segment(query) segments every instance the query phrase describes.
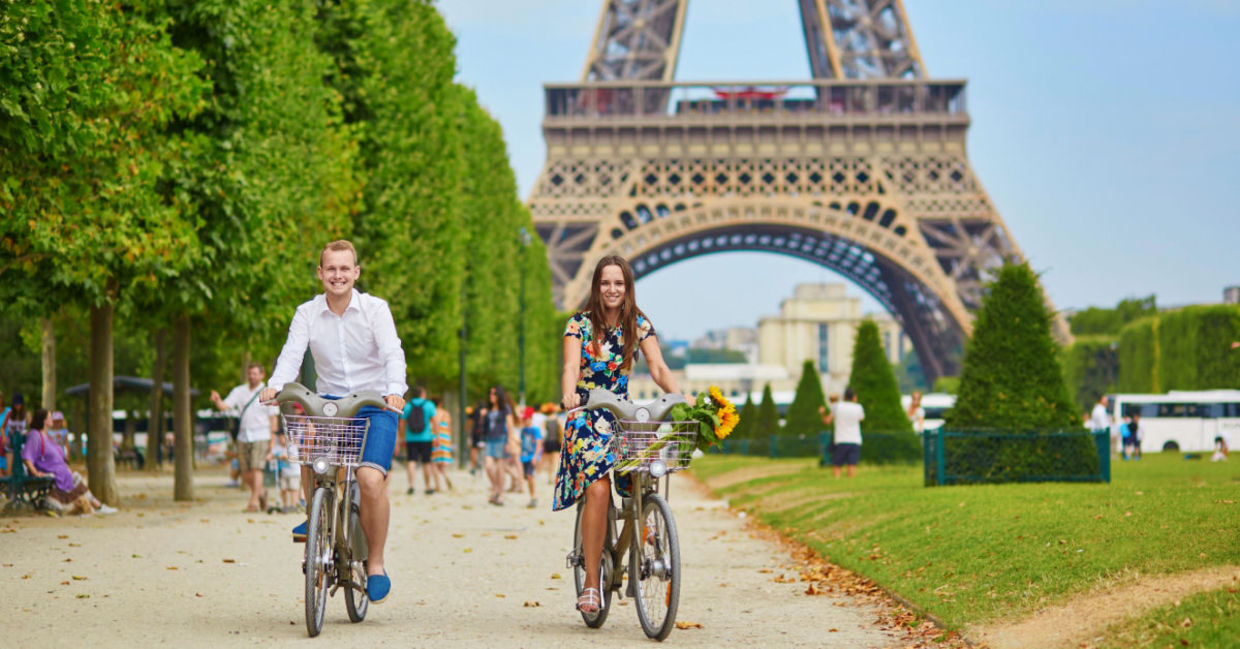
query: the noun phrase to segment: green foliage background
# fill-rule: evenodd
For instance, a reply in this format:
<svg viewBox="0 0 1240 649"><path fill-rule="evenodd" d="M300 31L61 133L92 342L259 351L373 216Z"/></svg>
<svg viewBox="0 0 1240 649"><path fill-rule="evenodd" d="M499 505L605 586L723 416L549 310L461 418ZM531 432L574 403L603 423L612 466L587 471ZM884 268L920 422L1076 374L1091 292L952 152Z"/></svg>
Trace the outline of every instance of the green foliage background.
<svg viewBox="0 0 1240 649"><path fill-rule="evenodd" d="M86 381L87 306L109 303L116 307L115 373L149 375L155 362L150 333L187 314L193 319L192 382L204 392L238 383L245 359L266 362L269 372L296 306L322 290L313 273L323 243L349 237L358 246L363 273L358 287L390 302L413 378L437 391L456 391L461 325L467 324L467 396L475 398L492 382L518 390L521 324L525 327L525 377L531 402L557 399L561 316L554 310L545 248L536 236L523 246L518 231L534 232L529 213L519 200L501 129L470 90L455 83L455 39L431 1L377 0L265 3L253 0L141 1L130 3L17 3L0 14L0 246L0 330L21 334L6 339L1 389L37 397L40 385L37 320L51 316L57 333L59 389Z"/></svg>
<svg viewBox="0 0 1240 649"><path fill-rule="evenodd" d="M758 406L757 415L750 433L752 438L761 440L768 439L770 435L779 434L780 430L778 409L774 401L769 383L764 385L762 400Z"/></svg>

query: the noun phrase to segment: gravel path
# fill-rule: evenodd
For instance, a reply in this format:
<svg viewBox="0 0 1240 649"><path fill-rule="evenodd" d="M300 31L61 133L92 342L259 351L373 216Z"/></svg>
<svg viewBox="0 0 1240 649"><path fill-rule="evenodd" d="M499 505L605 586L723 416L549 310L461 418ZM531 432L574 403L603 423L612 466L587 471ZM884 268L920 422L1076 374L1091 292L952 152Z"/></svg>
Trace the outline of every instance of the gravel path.
<svg viewBox="0 0 1240 649"><path fill-rule="evenodd" d="M288 541L295 515L243 514L244 498L221 473L203 471L196 481L197 503L172 503L171 476L122 475L123 512L109 517L52 518L31 516L0 519L0 594L5 612L2 631L7 646L58 646L125 647L172 643L179 647L306 646L299 565L302 547ZM455 473L456 493L406 496L404 470L394 471L388 565L394 583L392 597L356 626L348 623L341 593L330 599L320 642L343 640L354 646L433 647L580 647L588 641L610 646L647 646L630 601L618 600L604 629L588 630L573 610L572 573L563 567L573 525L572 514L550 512L550 489L539 476L543 507L526 510L526 497L511 497L502 509L486 504L483 479ZM678 619L702 627L674 631L666 642L685 647L756 646L895 647L900 639L879 629L874 608L843 598L803 595L804 584L774 582L773 577L787 570L792 558L771 543L750 536L739 519L687 477L675 478L670 495L680 532L685 573Z"/></svg>

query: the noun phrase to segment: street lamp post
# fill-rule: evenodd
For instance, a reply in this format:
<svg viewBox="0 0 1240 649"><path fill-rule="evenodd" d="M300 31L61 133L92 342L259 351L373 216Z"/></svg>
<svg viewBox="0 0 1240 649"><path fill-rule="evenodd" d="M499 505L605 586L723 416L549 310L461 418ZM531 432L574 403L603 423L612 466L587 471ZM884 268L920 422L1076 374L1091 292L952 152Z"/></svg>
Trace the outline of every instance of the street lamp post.
<svg viewBox="0 0 1240 649"><path fill-rule="evenodd" d="M524 226L519 231L519 241L521 245L520 256L520 263L521 267L520 278L521 285L519 295L520 320L519 327L519 390L520 404L524 407L526 403L525 378L525 317L526 283L525 262L526 248L531 244L531 236Z"/></svg>

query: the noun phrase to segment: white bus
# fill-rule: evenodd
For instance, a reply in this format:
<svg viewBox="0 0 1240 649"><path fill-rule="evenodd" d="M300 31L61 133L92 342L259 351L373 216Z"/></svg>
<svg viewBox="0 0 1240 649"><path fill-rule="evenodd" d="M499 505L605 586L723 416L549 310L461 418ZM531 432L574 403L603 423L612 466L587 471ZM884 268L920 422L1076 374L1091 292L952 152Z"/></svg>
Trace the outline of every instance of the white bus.
<svg viewBox="0 0 1240 649"><path fill-rule="evenodd" d="M1190 452L1206 452L1213 449L1215 437L1222 437L1230 448L1234 442L1240 442L1240 390L1211 390L1207 391L1172 391L1166 394L1111 394L1112 415L1115 427L1121 426L1124 417L1139 414L1142 434L1141 452L1175 451Z"/></svg>

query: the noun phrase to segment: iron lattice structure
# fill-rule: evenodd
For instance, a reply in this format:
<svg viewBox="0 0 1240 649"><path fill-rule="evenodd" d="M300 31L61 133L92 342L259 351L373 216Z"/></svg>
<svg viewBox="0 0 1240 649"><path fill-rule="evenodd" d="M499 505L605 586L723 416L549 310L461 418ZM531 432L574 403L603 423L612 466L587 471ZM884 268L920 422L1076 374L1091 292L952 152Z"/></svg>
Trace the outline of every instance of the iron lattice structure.
<svg viewBox="0 0 1240 649"><path fill-rule="evenodd" d="M902 323L929 379L958 373L960 352L989 270L1021 254L967 160L965 138L969 123L963 79L928 79L901 0L798 0L813 80L805 81L674 82L673 78L689 0L605 0L580 83L545 85L544 134L548 157L528 202L539 234L547 244L558 303L572 309L585 302L595 261L608 253L626 256L639 277L680 260L721 251L761 250L803 258L848 276L888 308ZM1069 337L1064 321L1056 320L1057 334Z"/></svg>

